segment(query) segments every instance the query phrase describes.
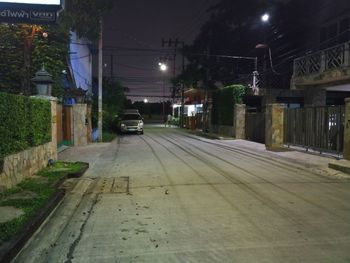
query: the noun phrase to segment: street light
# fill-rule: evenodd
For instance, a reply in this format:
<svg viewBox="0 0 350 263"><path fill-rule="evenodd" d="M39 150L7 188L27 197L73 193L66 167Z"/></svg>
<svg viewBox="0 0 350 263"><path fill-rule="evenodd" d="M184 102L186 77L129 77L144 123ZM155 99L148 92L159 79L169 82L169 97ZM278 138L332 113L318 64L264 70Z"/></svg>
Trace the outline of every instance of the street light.
<svg viewBox="0 0 350 263"><path fill-rule="evenodd" d="M146 97L144 100L144 103L148 103L148 99Z"/></svg>
<svg viewBox="0 0 350 263"><path fill-rule="evenodd" d="M261 16L262 23L263 22L265 23L268 22L270 17L269 14L265 13L265 14Z"/></svg>
<svg viewBox="0 0 350 263"><path fill-rule="evenodd" d="M165 121L165 79L163 76L163 121ZM160 68L161 71L165 73L166 72L168 68L166 64L164 63L159 62L158 64Z"/></svg>
<svg viewBox="0 0 350 263"><path fill-rule="evenodd" d="M166 64L162 63L160 63L160 70L164 72L165 70L166 72L168 68Z"/></svg>

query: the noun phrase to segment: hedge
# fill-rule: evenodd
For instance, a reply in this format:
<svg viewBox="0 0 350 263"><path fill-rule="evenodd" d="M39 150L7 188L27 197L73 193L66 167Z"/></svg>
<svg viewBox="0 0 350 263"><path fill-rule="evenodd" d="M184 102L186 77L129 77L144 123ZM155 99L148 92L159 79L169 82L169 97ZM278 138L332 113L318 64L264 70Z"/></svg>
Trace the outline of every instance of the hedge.
<svg viewBox="0 0 350 263"><path fill-rule="evenodd" d="M246 88L242 85L231 85L215 91L213 93L213 97L212 120L212 124L217 125L223 125L232 126L233 124L234 105L242 103L244 94L245 96Z"/></svg>
<svg viewBox="0 0 350 263"><path fill-rule="evenodd" d="M0 92L0 167L1 165L1 161L5 156L19 152L28 148L41 145L51 141L51 103L48 101Z"/></svg>

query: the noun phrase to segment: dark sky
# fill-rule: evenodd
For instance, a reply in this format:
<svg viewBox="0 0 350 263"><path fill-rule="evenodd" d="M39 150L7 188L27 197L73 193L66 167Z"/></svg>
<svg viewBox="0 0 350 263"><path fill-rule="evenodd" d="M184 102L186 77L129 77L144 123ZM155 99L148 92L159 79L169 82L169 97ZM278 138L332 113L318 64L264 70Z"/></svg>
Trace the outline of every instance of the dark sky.
<svg viewBox="0 0 350 263"><path fill-rule="evenodd" d="M126 86L130 88L130 94L141 96L133 99L142 100L145 98L152 99L150 96L155 95L163 95L163 80L166 80L166 92L169 96L169 80L173 73L173 62L169 61L168 64L170 67L167 73L160 72L158 66L159 58L165 54L162 48L161 42L162 38L178 38L185 41L187 44L192 42L204 21L208 18L207 8L218 0L119 0L115 5L113 9L105 15L104 24L104 75L116 77ZM181 59L179 54L177 60L177 67L178 73L181 68ZM153 98L154 101L160 101L160 98Z"/></svg>

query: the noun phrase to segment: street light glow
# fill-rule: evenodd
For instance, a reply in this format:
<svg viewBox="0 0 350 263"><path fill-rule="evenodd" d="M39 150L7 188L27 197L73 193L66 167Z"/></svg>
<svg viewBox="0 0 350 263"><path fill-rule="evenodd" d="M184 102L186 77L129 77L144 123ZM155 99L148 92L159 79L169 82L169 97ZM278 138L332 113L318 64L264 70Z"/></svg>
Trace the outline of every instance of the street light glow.
<svg viewBox="0 0 350 263"><path fill-rule="evenodd" d="M266 14L262 15L261 20L264 22L268 22L270 17L269 14L265 13Z"/></svg>
<svg viewBox="0 0 350 263"><path fill-rule="evenodd" d="M144 103L148 103L148 99L146 97L144 100Z"/></svg>
<svg viewBox="0 0 350 263"><path fill-rule="evenodd" d="M167 69L167 65L162 63L160 66L160 70L162 71L166 71Z"/></svg>

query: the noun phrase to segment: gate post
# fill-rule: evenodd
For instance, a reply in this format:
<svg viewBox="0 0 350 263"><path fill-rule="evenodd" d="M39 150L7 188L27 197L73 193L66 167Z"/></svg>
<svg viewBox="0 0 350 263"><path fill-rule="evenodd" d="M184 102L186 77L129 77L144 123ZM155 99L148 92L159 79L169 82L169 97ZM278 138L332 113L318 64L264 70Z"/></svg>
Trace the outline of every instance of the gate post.
<svg viewBox="0 0 350 263"><path fill-rule="evenodd" d="M57 135L58 137L57 130L57 98L53 97L50 97L51 111L51 144L53 157L56 161L57 159L57 148L58 140Z"/></svg>
<svg viewBox="0 0 350 263"><path fill-rule="evenodd" d="M244 104L235 104L234 107L234 118L233 122L234 126L234 137L237 139L245 139L245 123L246 105Z"/></svg>
<svg viewBox="0 0 350 263"><path fill-rule="evenodd" d="M350 160L350 98L346 98L345 101L345 109L344 128L344 149L343 156L344 154L344 159L349 160Z"/></svg>
<svg viewBox="0 0 350 263"><path fill-rule="evenodd" d="M73 116L73 136L74 146L85 146L88 144L88 140L87 136L88 132L87 113L87 104L75 104L74 103L72 112Z"/></svg>
<svg viewBox="0 0 350 263"><path fill-rule="evenodd" d="M266 110L265 133L265 143L266 149L271 150L278 149L283 147L284 139L284 104L268 104Z"/></svg>

